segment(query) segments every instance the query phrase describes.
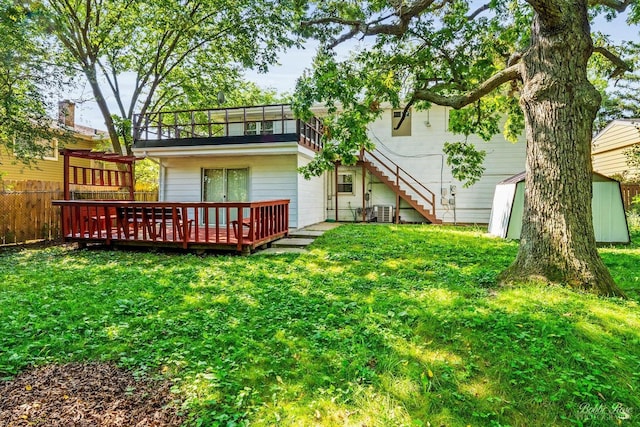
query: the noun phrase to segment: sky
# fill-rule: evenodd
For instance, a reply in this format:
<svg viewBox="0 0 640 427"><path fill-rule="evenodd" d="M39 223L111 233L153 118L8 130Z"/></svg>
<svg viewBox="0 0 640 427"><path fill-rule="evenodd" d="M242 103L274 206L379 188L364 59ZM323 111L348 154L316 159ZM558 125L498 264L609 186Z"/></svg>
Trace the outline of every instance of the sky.
<svg viewBox="0 0 640 427"><path fill-rule="evenodd" d="M255 82L264 89L275 89L280 93L293 93L297 79L303 74L304 70L311 66L317 45L315 42L309 42L304 49L293 49L281 54L278 65L272 66L267 74L260 74L249 69L246 73L247 80ZM80 84L77 89L72 92L61 95L61 99L68 98L76 103L76 123L98 129L105 129L104 121L95 102L91 101L92 95L90 87L86 84ZM609 34L614 42L620 42L626 40L640 40L639 34L640 26L629 27L625 21L626 15L619 15L613 22L607 22L602 18L598 18L594 24L592 30ZM125 78L122 90L127 91L127 82ZM107 101L113 105L115 111L114 100L107 97ZM132 88L133 78L128 82Z"/></svg>

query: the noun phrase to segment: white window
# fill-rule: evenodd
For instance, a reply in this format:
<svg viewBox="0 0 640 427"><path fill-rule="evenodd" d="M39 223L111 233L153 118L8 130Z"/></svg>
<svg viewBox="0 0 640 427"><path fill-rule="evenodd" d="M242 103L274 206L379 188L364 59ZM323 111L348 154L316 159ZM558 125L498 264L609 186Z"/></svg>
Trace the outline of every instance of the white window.
<svg viewBox="0 0 640 427"><path fill-rule="evenodd" d="M274 132L274 122L272 121L265 121L263 122L262 123L263 128L262 130L262 134L273 134Z"/></svg>
<svg viewBox="0 0 640 427"><path fill-rule="evenodd" d="M258 127L257 122L246 122L245 125L245 135L257 135L258 129Z"/></svg>
<svg viewBox="0 0 640 427"><path fill-rule="evenodd" d="M274 133L274 121L264 121L262 122L245 122L245 135L249 135L272 134Z"/></svg>
<svg viewBox="0 0 640 427"><path fill-rule="evenodd" d="M339 173L338 178L337 189L338 193L348 193L353 194L354 186L353 187L354 179L354 175L351 171L347 173Z"/></svg>

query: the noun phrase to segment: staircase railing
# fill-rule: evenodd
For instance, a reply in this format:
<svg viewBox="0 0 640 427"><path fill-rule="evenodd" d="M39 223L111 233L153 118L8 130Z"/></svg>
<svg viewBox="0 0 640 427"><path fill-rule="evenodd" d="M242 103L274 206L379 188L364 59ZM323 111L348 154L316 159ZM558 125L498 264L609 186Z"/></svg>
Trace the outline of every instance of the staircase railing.
<svg viewBox="0 0 640 427"><path fill-rule="evenodd" d="M409 189L413 192L412 196L417 196L418 202L422 201L425 205L423 206L426 211L435 217L435 194L405 170L383 153L378 150L373 151L362 150L360 155L362 160L369 163L380 170L389 179L395 181L393 182L399 190L405 190Z"/></svg>

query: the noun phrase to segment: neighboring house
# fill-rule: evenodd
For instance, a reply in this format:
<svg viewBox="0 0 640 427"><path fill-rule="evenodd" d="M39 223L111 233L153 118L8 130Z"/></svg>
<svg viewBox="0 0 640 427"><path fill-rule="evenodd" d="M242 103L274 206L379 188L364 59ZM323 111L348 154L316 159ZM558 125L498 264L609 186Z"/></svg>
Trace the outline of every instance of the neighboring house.
<svg viewBox="0 0 640 427"><path fill-rule="evenodd" d="M632 170L627 163L628 159L625 153L635 145L640 143L640 118L637 119L625 119L615 120L610 123L599 133L594 138L592 144L592 156L593 170L607 176L614 176L625 179L631 179L640 175L640 170Z"/></svg>
<svg viewBox="0 0 640 427"><path fill-rule="evenodd" d="M399 221L437 223L489 223L494 185L524 169L525 162L525 142L511 144L498 135L488 144L473 136L467 139L487 153L485 163L486 171L481 180L470 188L464 188L453 178L443 155L443 145L465 137L448 132L448 108L435 106L426 111L411 111L399 129L395 129L402 111L386 110L380 119L370 125L369 133L377 148L371 153L364 153L356 166L342 166L306 181L297 171L299 167L307 165L322 147L321 136L323 131L320 119L313 119L308 123L295 119L289 104L263 106L184 112L147 113L142 121L143 126L134 130L133 152L139 157L151 157L160 163L159 200L169 202L289 200L289 228L298 228L325 220L353 221L372 220L383 222Z"/></svg>
<svg viewBox="0 0 640 427"><path fill-rule="evenodd" d="M60 183L60 189L63 181L63 161L59 154L59 145L57 139L49 141L42 141L51 148L43 158L36 160L34 164L28 166L17 160L14 154L4 148L0 148L0 180L5 182L22 181L32 181ZM105 132L75 124L75 105L68 101L60 101L59 106L59 118L56 128L66 132L70 131L71 139L65 145L70 148L79 149L93 149L106 138Z"/></svg>

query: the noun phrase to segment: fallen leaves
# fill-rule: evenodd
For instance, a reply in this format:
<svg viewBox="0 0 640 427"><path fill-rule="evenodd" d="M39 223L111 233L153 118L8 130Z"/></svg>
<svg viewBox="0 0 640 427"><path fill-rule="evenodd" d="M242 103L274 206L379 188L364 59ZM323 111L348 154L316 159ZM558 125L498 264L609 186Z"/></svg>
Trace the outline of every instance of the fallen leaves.
<svg viewBox="0 0 640 427"><path fill-rule="evenodd" d="M137 380L129 373L109 364L99 363L83 364L75 363L64 365L50 365L22 373L11 381L0 383L0 425L28 426L98 426L105 427L128 426L144 427L167 426L179 426L184 421L178 412L168 383Z"/></svg>

